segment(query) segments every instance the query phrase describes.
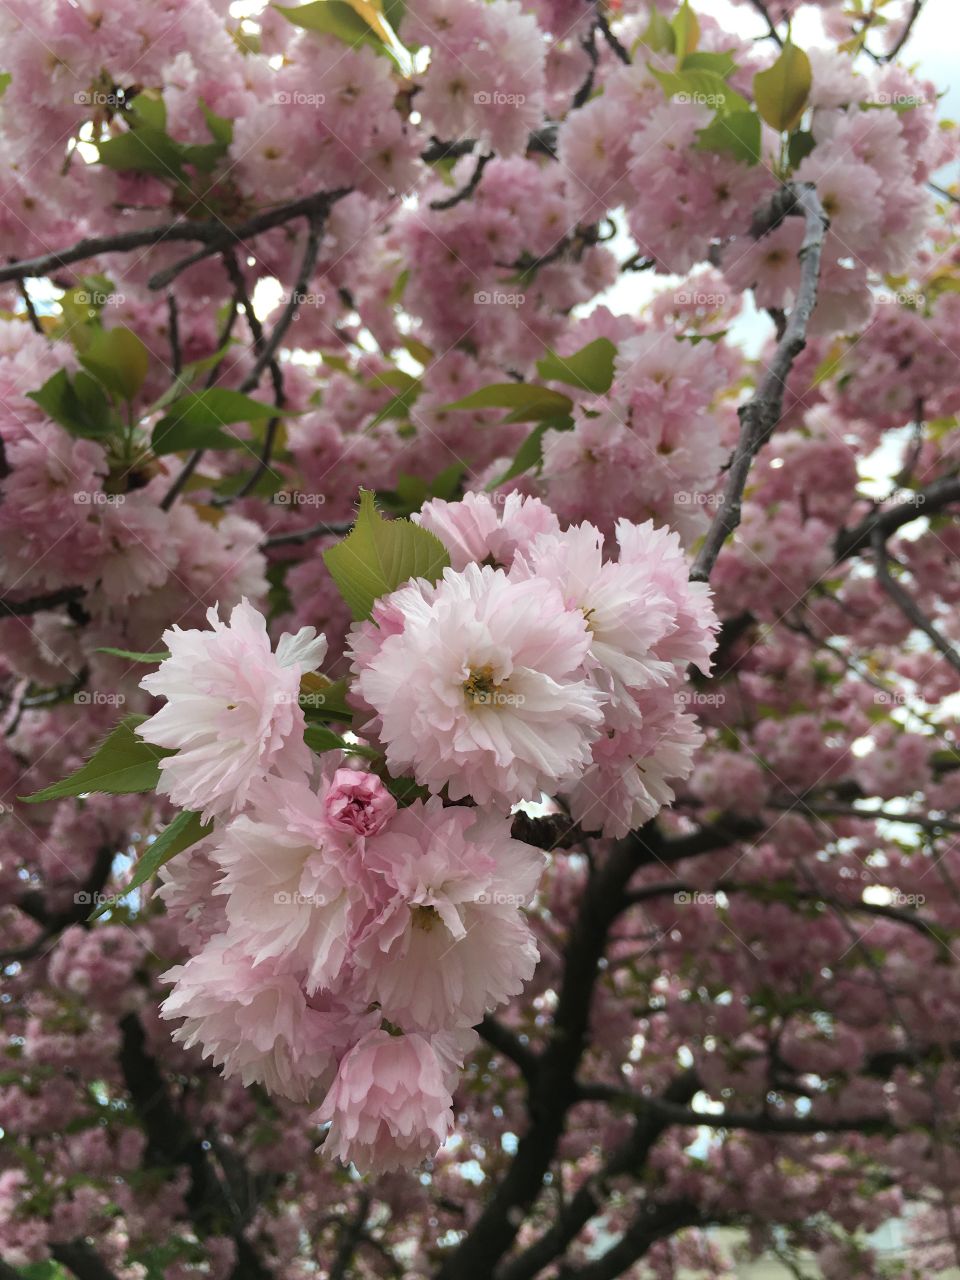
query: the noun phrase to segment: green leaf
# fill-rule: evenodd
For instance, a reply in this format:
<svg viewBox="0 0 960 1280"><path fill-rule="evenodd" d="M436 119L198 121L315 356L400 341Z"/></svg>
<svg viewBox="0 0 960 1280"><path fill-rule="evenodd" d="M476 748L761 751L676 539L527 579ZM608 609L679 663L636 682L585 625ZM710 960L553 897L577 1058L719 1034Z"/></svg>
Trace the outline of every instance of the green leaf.
<svg viewBox="0 0 960 1280"><path fill-rule="evenodd" d="M167 116L166 107L161 94L156 91L146 91L140 93L130 102L129 110L134 128L147 127L162 133L166 131Z"/></svg>
<svg viewBox="0 0 960 1280"><path fill-rule="evenodd" d="M130 171L150 174L168 180L185 183L186 175L183 169L181 147L162 130L145 124L127 132L97 143L100 162L108 167L121 172Z"/></svg>
<svg viewBox="0 0 960 1280"><path fill-rule="evenodd" d="M670 23L657 8L652 8L649 23L639 42L654 52L675 52L676 42L676 36L673 28Z"/></svg>
<svg viewBox="0 0 960 1280"><path fill-rule="evenodd" d="M147 743L135 733L135 728L147 718L141 715L131 715L124 718L109 734L86 763L66 778L22 799L29 803L40 803L50 800L93 793L127 794L154 790L160 778L159 761L174 752Z"/></svg>
<svg viewBox="0 0 960 1280"><path fill-rule="evenodd" d="M198 813L188 810L180 813L171 821L148 847L137 863L130 881L121 892L123 896L142 886L153 878L161 868L175 856L208 835L213 827L213 823L203 824ZM89 917L92 921L108 910L112 903L108 902L99 906Z"/></svg>
<svg viewBox="0 0 960 1280"><path fill-rule="evenodd" d="M549 352L547 356L537 362L537 370L544 381L557 381L598 394L606 393L612 385L616 347L609 339L602 337L591 342L572 355L565 357Z"/></svg>
<svg viewBox="0 0 960 1280"><path fill-rule="evenodd" d="M572 418L566 416L544 421L537 425L520 446L511 464L507 470L488 484L485 491L490 492L502 484L531 469L540 467L542 463L542 439L547 430L563 431L572 429L574 425Z"/></svg>
<svg viewBox="0 0 960 1280"><path fill-rule="evenodd" d="M383 0L383 10L385 18L394 32L398 32L406 11L406 0Z"/></svg>
<svg viewBox="0 0 960 1280"><path fill-rule="evenodd" d="M701 51L689 53L684 59L679 69L683 71L706 70L716 73L725 79L736 69L736 62L732 53L726 51L714 52Z"/></svg>
<svg viewBox="0 0 960 1280"><path fill-rule="evenodd" d="M276 408L227 388L213 387L197 393L189 393L173 403L168 414L155 425L152 438L152 447L155 454L160 455L194 448L234 448L240 443L234 435L222 431L222 426L244 421L249 422L269 419L277 415Z"/></svg>
<svg viewBox="0 0 960 1280"><path fill-rule="evenodd" d="M97 647L95 651L128 660L155 665L169 658L169 652L163 651L151 653L132 651L110 647Z"/></svg>
<svg viewBox="0 0 960 1280"><path fill-rule="evenodd" d="M225 150L233 142L233 123L228 119L220 116L213 112L201 97L199 104L209 131L215 142Z"/></svg>
<svg viewBox="0 0 960 1280"><path fill-rule="evenodd" d="M667 98L680 102L691 103L708 106L723 114L750 110L749 103L726 82L722 76L713 71L704 69L685 70L677 72L660 71L651 66L650 71L661 85Z"/></svg>
<svg viewBox="0 0 960 1280"><path fill-rule="evenodd" d="M710 124L699 131L697 144L700 149L733 153L735 158L748 165L754 165L760 161L762 128L759 116L751 111L726 113L726 115L718 114Z"/></svg>
<svg viewBox="0 0 960 1280"><path fill-rule="evenodd" d="M8 72L0 73L0 98L4 95L12 80L12 74Z"/></svg>
<svg viewBox="0 0 960 1280"><path fill-rule="evenodd" d="M409 384L395 395L379 410L366 429L370 430L387 420L395 418L409 418L412 407L422 392L422 382L418 379L413 379Z"/></svg>
<svg viewBox="0 0 960 1280"><path fill-rule="evenodd" d="M382 752L362 744L349 742L334 731L322 725L310 725L305 730L304 739L309 748L316 753L320 754L332 750L339 750L371 760L378 760L382 758Z"/></svg>
<svg viewBox="0 0 960 1280"><path fill-rule="evenodd" d="M352 530L344 540L323 552L324 560L342 595L357 620L370 617L374 601L413 578L424 578L431 583L438 580L449 563L449 554L435 535L405 519L384 520L376 508L373 493L361 489L359 514Z"/></svg>
<svg viewBox="0 0 960 1280"><path fill-rule="evenodd" d="M443 406L446 410L501 408L514 409L510 421L534 420L561 413L569 413L572 408L572 401L561 393L545 387L524 383L494 384L479 390L453 403Z"/></svg>
<svg viewBox="0 0 960 1280"><path fill-rule="evenodd" d="M400 807L406 807L418 800L426 801L429 797L429 793L426 788L416 783L414 779L409 777L395 778L384 775L383 780L387 788L394 797Z"/></svg>
<svg viewBox="0 0 960 1280"><path fill-rule="evenodd" d="M689 4L689 0L685 0L671 23L675 37L674 49L679 64L696 49L699 40L700 30L698 19Z"/></svg>
<svg viewBox="0 0 960 1280"><path fill-rule="evenodd" d="M149 369L149 352L138 336L126 327L119 326L111 329L96 329L80 358L81 362L107 389L125 400L132 400L141 388Z"/></svg>
<svg viewBox="0 0 960 1280"><path fill-rule="evenodd" d="M218 350L205 357L184 365L179 375L150 407L150 413L164 408L179 397L189 392L191 385L199 374L220 363L235 343L235 339L228 339Z"/></svg>
<svg viewBox="0 0 960 1280"><path fill-rule="evenodd" d="M346 702L346 695L349 687L347 677L332 681L318 673L307 673L302 677L299 700L306 719L310 722L324 721L333 719L353 723L354 709Z"/></svg>
<svg viewBox="0 0 960 1280"><path fill-rule="evenodd" d="M99 439L109 436L117 427L104 392L91 376L80 371L73 382L66 370L58 370L38 391L26 393L48 416L75 436L92 439Z"/></svg>
<svg viewBox="0 0 960 1280"><path fill-rule="evenodd" d="M332 35L350 45L365 43L382 47L382 43L367 22L344 0L313 0L315 2L293 7L274 6L288 21L297 26L323 34Z"/></svg>
<svg viewBox="0 0 960 1280"><path fill-rule="evenodd" d="M800 121L807 103L812 83L811 65L805 52L788 40L784 45L775 63L768 70L756 73L753 83L754 98L761 117L776 130L784 132L794 129Z"/></svg>
<svg viewBox="0 0 960 1280"><path fill-rule="evenodd" d="M815 146L815 138L810 131L797 130L790 134L788 145L788 157L791 168L796 169L804 158L812 152Z"/></svg>

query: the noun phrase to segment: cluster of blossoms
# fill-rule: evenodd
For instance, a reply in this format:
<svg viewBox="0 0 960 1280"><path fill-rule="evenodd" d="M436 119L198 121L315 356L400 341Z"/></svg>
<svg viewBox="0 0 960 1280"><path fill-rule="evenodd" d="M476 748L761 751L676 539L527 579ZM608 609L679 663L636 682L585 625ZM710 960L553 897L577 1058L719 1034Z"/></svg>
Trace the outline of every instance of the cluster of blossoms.
<svg viewBox="0 0 960 1280"><path fill-rule="evenodd" d="M544 855L511 836L510 810L518 803L558 797L584 829L617 836L644 822L673 798L670 782L687 777L702 736L678 697L689 662L708 670L716 623L705 584L690 584L676 533L620 522L616 558L605 555L603 536L589 524L565 529L540 500L510 496L504 504L474 493L460 502L429 501L417 518L448 550L450 564L438 582L415 578L377 600L371 621L358 624L351 635L353 694L362 710L363 755L384 753L388 779L410 777L431 795L401 808L378 773L344 764L341 752L316 758L307 745L299 684L324 661L327 640L308 627L271 645L263 617L244 599L225 624L211 608L208 630L168 630L169 655L141 686L167 702L137 730L146 741L173 753L161 759L159 790L180 808L198 812L213 829L183 862L168 865L162 892L171 908L188 912L202 947L165 977L175 985L162 1010L187 1048L198 1044L225 1073L318 1108L314 1119L330 1125L324 1149L368 1168L387 1169L434 1154L452 1132L452 1092L478 1021L521 990L534 971L539 951L520 909L532 904Z"/></svg>

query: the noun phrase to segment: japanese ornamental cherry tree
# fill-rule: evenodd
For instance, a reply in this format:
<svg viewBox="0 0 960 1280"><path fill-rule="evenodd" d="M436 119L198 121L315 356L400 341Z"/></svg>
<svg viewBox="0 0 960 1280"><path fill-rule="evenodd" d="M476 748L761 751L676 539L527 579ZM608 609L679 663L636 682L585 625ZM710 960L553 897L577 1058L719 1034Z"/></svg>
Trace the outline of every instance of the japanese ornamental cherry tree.
<svg viewBox="0 0 960 1280"><path fill-rule="evenodd" d="M321 0L288 6L209 0L4 0L0 6L0 744L0 1280L365 1280L582 1280L732 1277L736 1252L777 1255L790 1274L848 1280L938 1277L960 1262L960 435L960 201L952 186L960 139L909 54L923 0L751 0L739 9L701 0ZM903 1245L883 1252L875 1231L897 1218Z"/></svg>

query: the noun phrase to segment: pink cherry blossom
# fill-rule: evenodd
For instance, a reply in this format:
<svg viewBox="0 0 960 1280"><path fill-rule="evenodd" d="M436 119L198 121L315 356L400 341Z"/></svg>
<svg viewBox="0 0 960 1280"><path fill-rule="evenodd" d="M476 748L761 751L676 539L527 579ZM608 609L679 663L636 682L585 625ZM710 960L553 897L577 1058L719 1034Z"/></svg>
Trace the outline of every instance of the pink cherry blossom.
<svg viewBox="0 0 960 1280"><path fill-rule="evenodd" d="M326 652L326 641L308 626L295 635L283 635L272 652L264 618L244 600L234 608L229 623L224 624L213 607L206 613L211 631L181 630L177 625L163 634L171 654L154 673L143 678L140 685L151 694L166 698L166 705L136 730L147 741L178 753L161 761L160 791L182 807L201 810L206 817L243 808L252 784L272 772L285 775L307 766L309 759L302 742L303 714L298 701L301 674L316 669Z"/></svg>
<svg viewBox="0 0 960 1280"><path fill-rule="evenodd" d="M471 795L479 804L494 803L503 807L534 796L560 778L574 778L585 764L601 718L601 695L582 678L580 667L591 642L583 616L566 608L558 591L542 580L513 581L501 570L469 564L460 574L447 569L441 582L423 593L423 604L411 609L401 633L386 636L374 656L358 658L356 685L361 696L377 713L378 730L392 772L409 773L435 793L446 787L452 800Z"/></svg>

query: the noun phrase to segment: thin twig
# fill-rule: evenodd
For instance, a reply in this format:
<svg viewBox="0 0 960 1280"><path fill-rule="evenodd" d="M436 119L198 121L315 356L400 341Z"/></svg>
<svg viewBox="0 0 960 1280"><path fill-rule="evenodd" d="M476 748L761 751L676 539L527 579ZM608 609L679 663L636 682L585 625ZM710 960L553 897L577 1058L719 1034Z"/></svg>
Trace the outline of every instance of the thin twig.
<svg viewBox="0 0 960 1280"><path fill-rule="evenodd" d="M179 336L179 330L178 309L175 295L171 291L167 296L168 318L168 339L170 348L172 369L175 379L179 378L182 368L182 355Z"/></svg>
<svg viewBox="0 0 960 1280"><path fill-rule="evenodd" d="M246 394L255 389L264 370L269 367L273 381L275 406L280 410L286 402L283 386L283 376L275 355L297 313L301 298L305 295L318 258L323 218L319 213L309 216L307 241L296 283L283 311L266 340L257 318L253 317L251 328L259 353L252 369L240 386L241 393ZM226 505L251 493L269 466L281 417L279 413L267 422L260 458L254 470L237 493L223 500L219 505ZM244 308L249 320L254 311L244 292Z"/></svg>
<svg viewBox="0 0 960 1280"><path fill-rule="evenodd" d="M764 19L767 25L769 37L773 39L778 47L783 47L783 39L777 29L764 0L751 0L753 7Z"/></svg>
<svg viewBox="0 0 960 1280"><path fill-rule="evenodd" d="M437 211L449 209L470 198L478 187L485 167L494 157L493 152L486 152L478 156L473 172L468 182L452 196L446 199L431 201L429 207Z"/></svg>
<svg viewBox="0 0 960 1280"><path fill-rule="evenodd" d="M611 30L606 16L599 4L596 5L596 24L608 45L620 61L625 65L631 65L631 56Z"/></svg>
<svg viewBox="0 0 960 1280"><path fill-rule="evenodd" d="M318 537L331 536L342 536L348 533L353 526L353 521L327 522L317 524L305 529L273 535L266 538L260 545L261 550L265 550L283 546L302 546Z"/></svg>
<svg viewBox="0 0 960 1280"><path fill-rule="evenodd" d="M31 296L27 288L25 281L22 279L18 281L18 290L25 306L26 312L32 327L38 334L43 335L44 331L41 322L37 313Z"/></svg>
<svg viewBox="0 0 960 1280"><path fill-rule="evenodd" d="M877 579L883 589L915 627L924 632L954 669L960 672L960 654L940 632L908 593L891 575L889 565L889 554L883 533L879 529L874 532L872 540Z"/></svg>
<svg viewBox="0 0 960 1280"><path fill-rule="evenodd" d="M771 362L754 396L739 411L741 427L740 437L728 470L721 506L696 557L690 575L692 581L707 581L724 543L740 523L742 496L754 457L769 438L780 420L786 381L795 360L806 344L807 329L816 303L822 247L829 223L812 183L788 185L770 204L755 225L770 227L777 225L787 216L802 214L805 220L805 233L799 253L800 277L796 300Z"/></svg>

